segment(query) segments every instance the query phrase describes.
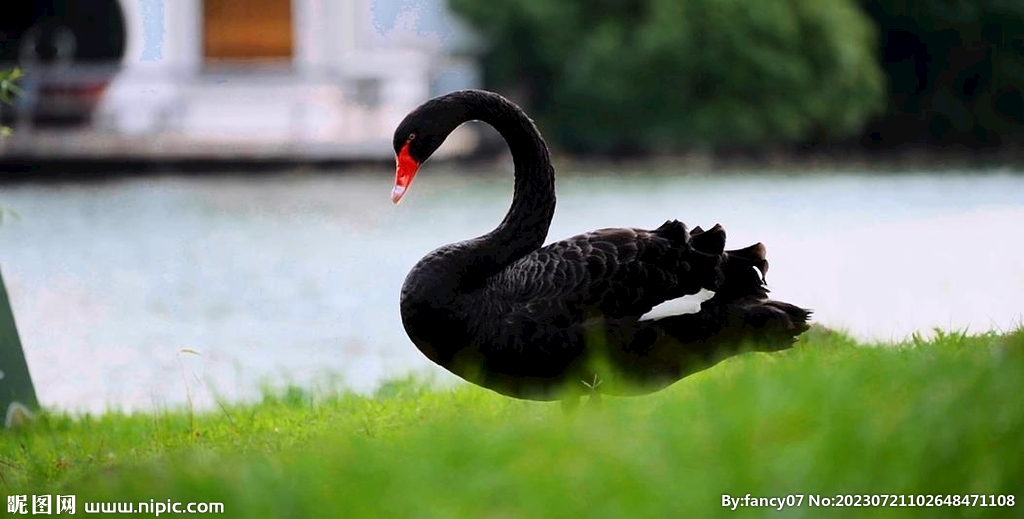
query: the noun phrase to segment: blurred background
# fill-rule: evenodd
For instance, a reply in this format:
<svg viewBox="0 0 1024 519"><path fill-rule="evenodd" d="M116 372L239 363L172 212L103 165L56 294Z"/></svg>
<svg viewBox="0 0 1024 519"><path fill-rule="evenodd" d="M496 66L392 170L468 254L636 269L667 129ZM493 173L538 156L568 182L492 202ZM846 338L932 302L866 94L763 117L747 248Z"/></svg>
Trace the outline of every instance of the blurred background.
<svg viewBox="0 0 1024 519"><path fill-rule="evenodd" d="M482 234L499 222L511 197L511 165L500 138L489 128L470 123L452 135L398 209L388 201L393 174L392 131L404 115L431 96L462 88L489 88L516 100L534 117L557 156L559 203L550 239L608 226L653 227L672 217L696 226L722 222L737 247L760 240L768 245L774 296L816 309L817 321L867 340L898 340L934 329L1005 330L1022 324L1024 297L1020 227L1024 215L1024 4L1011 0L562 0L26 0L0 9L0 261L41 403L71 410L134 409L257 397L262 384L321 385L371 391L386 379L417 371L451 381L418 353L402 331L397 306L400 283L417 258L441 244Z"/></svg>

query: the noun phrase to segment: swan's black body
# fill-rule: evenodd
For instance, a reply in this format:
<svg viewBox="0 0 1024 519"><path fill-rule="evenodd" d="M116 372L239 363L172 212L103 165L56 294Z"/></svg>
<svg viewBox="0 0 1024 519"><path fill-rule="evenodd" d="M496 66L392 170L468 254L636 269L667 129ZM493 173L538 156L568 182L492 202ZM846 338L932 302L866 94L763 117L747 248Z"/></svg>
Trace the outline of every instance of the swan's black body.
<svg viewBox="0 0 1024 519"><path fill-rule="evenodd" d="M515 165L515 191L509 212L495 230L482 236L442 247L425 256L409 273L401 292L401 316L409 337L429 359L469 381L513 397L551 401L594 385L605 394L639 394L655 391L750 347L767 351L787 348L805 328L809 312L788 304L769 300L756 268L768 270L761 244L724 253L725 235L721 227L690 231L679 221L670 221L655 229L602 229L543 246L555 207L554 174L547 147L533 123L517 106L494 93L464 90L430 100L406 117L395 132L395 154L418 165L427 159L456 127L469 120L481 120L496 128L509 145ZM700 292L702 288L717 292L698 312L651 320L640 318L659 303Z"/></svg>

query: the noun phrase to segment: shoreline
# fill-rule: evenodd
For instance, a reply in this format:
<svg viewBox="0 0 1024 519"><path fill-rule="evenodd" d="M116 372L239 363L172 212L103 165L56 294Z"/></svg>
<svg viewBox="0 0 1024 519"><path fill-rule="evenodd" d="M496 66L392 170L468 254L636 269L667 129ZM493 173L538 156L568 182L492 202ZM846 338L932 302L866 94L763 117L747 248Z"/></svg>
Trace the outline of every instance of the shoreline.
<svg viewBox="0 0 1024 519"><path fill-rule="evenodd" d="M936 171L1007 168L1016 172L1024 172L1024 146L1010 145L995 149L978 150L910 145L893 149L875 150L853 147L826 147L814 149L779 148L763 150L719 150L621 157L594 155L573 155L553 150L556 168L563 171L602 170L645 170L657 173L728 172L841 172L854 170L893 173L911 170L931 169ZM217 175L230 176L263 175L294 171L342 174L393 167L393 161L361 157L350 158L281 153L255 154L234 153L221 155L211 154L180 155L172 158L125 153L106 157L83 158L0 155L0 183L100 180L124 177L175 175ZM468 156L436 159L437 163L467 171L506 167L510 160L506 150L492 146Z"/></svg>

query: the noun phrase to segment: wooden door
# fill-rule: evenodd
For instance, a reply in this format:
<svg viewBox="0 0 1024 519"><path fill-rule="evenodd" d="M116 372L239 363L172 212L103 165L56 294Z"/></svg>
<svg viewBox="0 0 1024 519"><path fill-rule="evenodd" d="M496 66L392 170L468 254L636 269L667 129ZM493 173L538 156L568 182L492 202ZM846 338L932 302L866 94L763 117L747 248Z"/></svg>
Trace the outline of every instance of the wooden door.
<svg viewBox="0 0 1024 519"><path fill-rule="evenodd" d="M276 61L291 60L293 51L292 0L203 0L203 51L206 62L264 60Z"/></svg>

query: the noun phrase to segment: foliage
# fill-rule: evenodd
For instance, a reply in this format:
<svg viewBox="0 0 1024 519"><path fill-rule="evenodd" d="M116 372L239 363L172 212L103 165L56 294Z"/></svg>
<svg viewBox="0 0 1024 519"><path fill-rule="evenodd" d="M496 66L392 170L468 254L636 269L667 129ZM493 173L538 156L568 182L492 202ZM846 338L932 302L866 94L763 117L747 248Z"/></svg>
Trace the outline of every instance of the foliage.
<svg viewBox="0 0 1024 519"><path fill-rule="evenodd" d="M576 150L599 151L682 147L698 145L739 145L824 139L856 133L881 106L882 89L881 75L873 55L875 35L867 16L851 1L787 0L746 1L742 0L642 0L620 1L568 0L554 3L547 0L452 0L451 6L491 43L482 59L487 87L517 93L553 140Z"/></svg>
<svg viewBox="0 0 1024 519"><path fill-rule="evenodd" d="M15 97L21 95L22 91L16 82L23 74L20 68L12 68L7 70L0 70L0 103L5 104L13 104ZM0 136L10 135L11 129L5 126L0 126Z"/></svg>
<svg viewBox="0 0 1024 519"><path fill-rule="evenodd" d="M22 94L22 90L17 84L17 80L24 76L20 68L15 67L7 70L0 70L0 113L2 113L3 104L13 104L14 98ZM18 213L0 206L0 224L1 226L6 218L19 218ZM8 136L13 132L8 126L0 125L0 138Z"/></svg>
<svg viewBox="0 0 1024 519"><path fill-rule="evenodd" d="M80 510L84 501L220 501L232 517L597 517L762 516L778 513L768 508L723 509L722 497L805 495L804 505L790 515L895 517L949 515L1013 515L1010 508L955 507L951 508L895 507L808 509L809 494L940 494L1020 495L1024 480L1024 401L1011 396L1024 393L1024 329L1008 335L951 333L901 344L863 347L844 335L815 329L790 352L738 356L649 397L604 400L603 407L564 417L558 405L514 401L465 384L451 390L429 390L409 381L392 383L375 398L343 393L317 395L295 388L269 394L261 403L230 405L194 416L169 409L153 414L110 413L83 417L49 412L38 422L0 436L0 473L7 494L76 494Z"/></svg>
<svg viewBox="0 0 1024 519"><path fill-rule="evenodd" d="M974 147L998 145L1007 137L1024 137L1024 2L1013 0L860 0L880 27L879 56L890 81L890 102L886 116L869 132L867 142L879 145L898 145L908 141L922 141L938 145L963 144Z"/></svg>

